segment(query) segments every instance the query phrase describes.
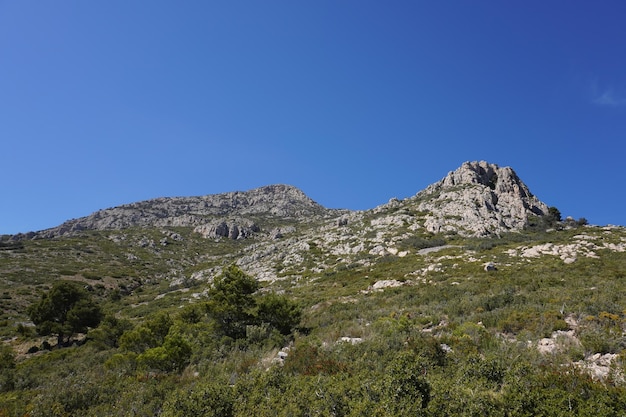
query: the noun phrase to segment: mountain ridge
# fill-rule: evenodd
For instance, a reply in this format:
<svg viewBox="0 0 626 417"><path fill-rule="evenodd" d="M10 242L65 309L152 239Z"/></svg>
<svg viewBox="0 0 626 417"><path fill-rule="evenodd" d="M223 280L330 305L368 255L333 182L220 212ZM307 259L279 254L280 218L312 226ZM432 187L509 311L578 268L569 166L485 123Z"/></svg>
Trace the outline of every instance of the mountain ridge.
<svg viewBox="0 0 626 417"><path fill-rule="evenodd" d="M297 187L283 184L273 184L249 190L188 197L164 197L140 201L100 210L86 216L66 221L58 226L35 232L21 233L13 236L13 240L36 238L52 238L88 230L116 230L133 227L203 227L205 231L217 222L224 222L245 217L244 223L250 223L252 217L263 217L300 222L315 221L344 216L350 213L367 212L379 210L386 205L360 211L326 208L313 200ZM428 212L424 226L429 232L436 233L455 231L465 235L485 236L523 228L527 225L529 216L545 216L548 212L548 206L533 195L512 168L499 166L485 161L466 162L439 181L430 185L412 197L403 200L404 204L417 204L417 211Z"/></svg>
<svg viewBox="0 0 626 417"><path fill-rule="evenodd" d="M246 191L235 191L201 196L183 197L163 197L135 202L97 211L87 216L69 220L58 226L40 231L21 234L27 238L52 238L86 230L117 230L130 227L197 227L216 219L247 215L267 215L285 218L302 217L324 217L337 210L326 208L315 202L296 187L284 184L273 184Z"/></svg>

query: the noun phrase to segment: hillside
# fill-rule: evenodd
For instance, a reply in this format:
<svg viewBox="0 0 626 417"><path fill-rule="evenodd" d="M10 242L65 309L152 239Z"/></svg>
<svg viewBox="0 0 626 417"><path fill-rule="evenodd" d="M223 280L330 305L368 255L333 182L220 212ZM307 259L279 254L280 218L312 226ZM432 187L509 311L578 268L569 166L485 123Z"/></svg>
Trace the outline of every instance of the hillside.
<svg viewBox="0 0 626 417"><path fill-rule="evenodd" d="M468 162L412 197L363 211L325 209L294 187L282 185L202 197L160 198L103 210L44 231L4 237L0 244L0 338L0 415L137 415L430 415L582 415L621 416L626 408L625 364L626 360L626 230L622 227L589 226L584 220L560 219L557 211L536 198L511 168L482 162ZM72 347L58 347L53 332L45 337L29 316L29 309L59 281L76 282L102 309L101 325L73 335Z"/></svg>

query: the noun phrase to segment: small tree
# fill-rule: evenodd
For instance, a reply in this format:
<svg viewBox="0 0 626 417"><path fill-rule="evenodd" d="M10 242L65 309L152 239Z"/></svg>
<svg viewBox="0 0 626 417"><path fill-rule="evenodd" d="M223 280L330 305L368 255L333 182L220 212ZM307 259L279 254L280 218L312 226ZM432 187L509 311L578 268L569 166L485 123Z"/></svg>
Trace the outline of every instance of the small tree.
<svg viewBox="0 0 626 417"><path fill-rule="evenodd" d="M69 341L74 334L86 332L89 327L95 327L100 323L102 316L101 309L92 299L89 293L75 283L66 281L58 281L53 286L51 290L41 296L41 300L28 308L28 314L35 325L38 333L42 335L56 334L58 339L57 346L62 346L66 343L65 338Z"/></svg>
<svg viewBox="0 0 626 417"><path fill-rule="evenodd" d="M562 218L561 213L559 209L553 206L552 206L548 208L548 217L549 215L551 221L554 222L558 222L562 221Z"/></svg>
<svg viewBox="0 0 626 417"><path fill-rule="evenodd" d="M138 326L131 330L125 331L119 339L119 344L122 349L140 354L147 350L161 346L164 342L174 322L168 314L161 312L153 316L143 324Z"/></svg>
<svg viewBox="0 0 626 417"><path fill-rule="evenodd" d="M286 335L290 333L299 325L302 315L302 310L298 304L284 297L272 293L259 299L257 310L258 320L262 323L267 323L278 330L281 334Z"/></svg>
<svg viewBox="0 0 626 417"><path fill-rule="evenodd" d="M245 337L245 331L246 325L252 323L254 318L253 314L253 310L256 304L253 294L258 290L259 286L258 282L253 278L246 274L234 264L227 268L218 276L214 280L212 288L208 292L209 300L207 304L207 312L210 317L214 319L224 335L234 338L238 338Z"/></svg>
<svg viewBox="0 0 626 417"><path fill-rule="evenodd" d="M119 347L119 342L122 335L133 327L130 321L125 319L120 319L112 315L106 315L97 328L89 332L88 337L93 342L103 349Z"/></svg>
<svg viewBox="0 0 626 417"><path fill-rule="evenodd" d="M191 345L179 334L168 334L163 344L160 346L146 350L145 352L138 356L138 362L147 368L169 372L174 371L181 372L189 363L192 352Z"/></svg>

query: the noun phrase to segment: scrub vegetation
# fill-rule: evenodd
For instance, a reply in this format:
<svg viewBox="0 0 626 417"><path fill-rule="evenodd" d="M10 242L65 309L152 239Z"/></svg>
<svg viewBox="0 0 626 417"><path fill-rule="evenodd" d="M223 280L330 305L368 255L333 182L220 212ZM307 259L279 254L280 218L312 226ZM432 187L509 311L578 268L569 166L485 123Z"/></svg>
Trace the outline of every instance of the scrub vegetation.
<svg viewBox="0 0 626 417"><path fill-rule="evenodd" d="M400 241L406 256L385 255L335 261L320 271L306 256L297 278L285 274L275 281L259 281L235 265L238 258L249 252L254 240L207 240L187 228L167 228L182 238L156 247L142 243L162 239L160 230L85 231L73 237L2 242L0 253L0 416L410 416L623 416L626 409L626 253L619 250L626 241L625 229L590 227L580 223L550 231L537 228L493 238L464 238L457 235L418 236ZM537 249L571 246L582 235L597 246L592 255L579 254L573 262ZM54 310L61 293L73 302L67 311ZM214 269L209 279L190 279L195 272ZM318 246L310 245L311 257L327 256ZM418 250L435 246L441 249L421 255ZM393 286L376 286L380 282L394 282Z"/></svg>

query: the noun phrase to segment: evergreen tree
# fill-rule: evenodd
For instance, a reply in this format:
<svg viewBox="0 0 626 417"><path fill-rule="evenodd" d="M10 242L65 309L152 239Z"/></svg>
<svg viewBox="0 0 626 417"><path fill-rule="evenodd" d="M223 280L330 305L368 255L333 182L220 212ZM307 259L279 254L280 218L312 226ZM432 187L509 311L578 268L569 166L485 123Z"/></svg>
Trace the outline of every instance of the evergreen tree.
<svg viewBox="0 0 626 417"><path fill-rule="evenodd" d="M212 288L208 292L209 300L207 304L207 314L216 321L217 325L224 335L234 338L240 338L245 337L245 329L247 324L251 324L254 320L253 310L256 304L253 294L258 290L259 286L258 282L253 278L246 274L235 265L231 265L215 278Z"/></svg>
<svg viewBox="0 0 626 417"><path fill-rule="evenodd" d="M101 309L92 299L89 293L76 283L65 281L57 281L48 292L42 295L41 300L28 308L28 314L35 325L38 333L42 335L56 334L58 339L58 346L62 346L68 342L74 334L86 332L88 328L95 327L100 323L102 316Z"/></svg>

